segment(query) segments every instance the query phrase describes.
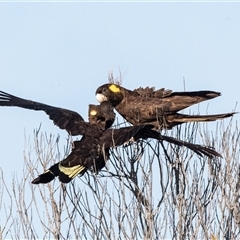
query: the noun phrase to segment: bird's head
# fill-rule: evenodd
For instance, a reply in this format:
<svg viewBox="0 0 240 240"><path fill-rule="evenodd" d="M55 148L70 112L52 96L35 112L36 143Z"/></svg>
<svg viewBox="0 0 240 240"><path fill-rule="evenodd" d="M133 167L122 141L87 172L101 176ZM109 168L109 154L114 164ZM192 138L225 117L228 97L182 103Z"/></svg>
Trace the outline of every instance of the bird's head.
<svg viewBox="0 0 240 240"><path fill-rule="evenodd" d="M105 101L100 104L101 105L96 105L90 104L89 107L89 112L88 114L89 122L92 123L104 125L104 128L107 129L111 127L114 122L115 118L115 114L112 106L110 102L106 101Z"/></svg>
<svg viewBox="0 0 240 240"><path fill-rule="evenodd" d="M122 101L123 97L123 88L116 84L105 84L101 86L96 90L96 97L99 103L100 102L109 101L112 105L113 106L115 107Z"/></svg>

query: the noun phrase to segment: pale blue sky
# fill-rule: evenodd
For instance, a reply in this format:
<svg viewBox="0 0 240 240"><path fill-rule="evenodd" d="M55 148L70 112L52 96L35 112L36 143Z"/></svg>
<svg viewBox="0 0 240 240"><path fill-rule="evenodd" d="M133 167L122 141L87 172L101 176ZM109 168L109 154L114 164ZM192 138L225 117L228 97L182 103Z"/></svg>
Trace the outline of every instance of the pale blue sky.
<svg viewBox="0 0 240 240"><path fill-rule="evenodd" d="M232 111L239 100L240 78L240 3L235 3L0 3L0 90L25 98L78 111L86 120L89 103L97 103L94 92L97 87L107 82L108 72L112 70L117 77L120 69L124 77L123 86L132 89L141 86L154 86L158 88L164 87L177 91L183 90L183 78L185 78L186 90L213 90L222 92L222 96L198 107L202 113L219 113ZM61 135L61 143L65 144L66 133L54 126L45 113L15 108L0 108L0 149L1 166L10 185L12 173L17 171L18 177L22 175L24 142L24 129L27 136L32 136L33 130L42 122L42 131ZM239 120L239 115L234 118Z"/></svg>

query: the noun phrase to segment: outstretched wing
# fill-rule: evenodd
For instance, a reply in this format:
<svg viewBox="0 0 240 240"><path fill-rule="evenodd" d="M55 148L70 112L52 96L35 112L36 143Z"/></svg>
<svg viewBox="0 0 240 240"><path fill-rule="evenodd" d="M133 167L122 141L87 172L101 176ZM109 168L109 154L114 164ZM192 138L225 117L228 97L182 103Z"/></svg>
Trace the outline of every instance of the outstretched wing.
<svg viewBox="0 0 240 240"><path fill-rule="evenodd" d="M13 106L34 110L41 110L48 114L50 119L53 120L54 124L57 125L60 129L64 129L68 131L68 133L74 136L77 135L83 135L88 124L89 123L85 122L81 115L76 112L69 110L61 108L55 107L41 103L28 100L21 98L15 96L2 91L0 91L0 106Z"/></svg>

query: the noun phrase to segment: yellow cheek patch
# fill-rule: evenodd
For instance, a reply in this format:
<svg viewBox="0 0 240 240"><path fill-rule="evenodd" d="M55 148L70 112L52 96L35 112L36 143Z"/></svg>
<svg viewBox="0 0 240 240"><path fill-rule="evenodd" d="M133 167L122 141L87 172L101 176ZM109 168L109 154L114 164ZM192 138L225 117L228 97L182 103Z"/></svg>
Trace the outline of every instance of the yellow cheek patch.
<svg viewBox="0 0 240 240"><path fill-rule="evenodd" d="M90 113L91 116L93 116L97 115L97 111L95 110L91 110Z"/></svg>
<svg viewBox="0 0 240 240"><path fill-rule="evenodd" d="M120 92L120 89L117 85L113 84L112 85L111 84L109 88L112 92L116 93Z"/></svg>

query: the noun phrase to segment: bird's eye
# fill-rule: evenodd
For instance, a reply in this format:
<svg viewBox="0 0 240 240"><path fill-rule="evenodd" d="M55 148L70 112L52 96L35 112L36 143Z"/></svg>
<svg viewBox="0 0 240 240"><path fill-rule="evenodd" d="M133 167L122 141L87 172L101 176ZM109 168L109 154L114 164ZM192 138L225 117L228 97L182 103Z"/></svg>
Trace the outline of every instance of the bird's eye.
<svg viewBox="0 0 240 240"><path fill-rule="evenodd" d="M102 92L105 92L106 90L105 86L102 90Z"/></svg>

